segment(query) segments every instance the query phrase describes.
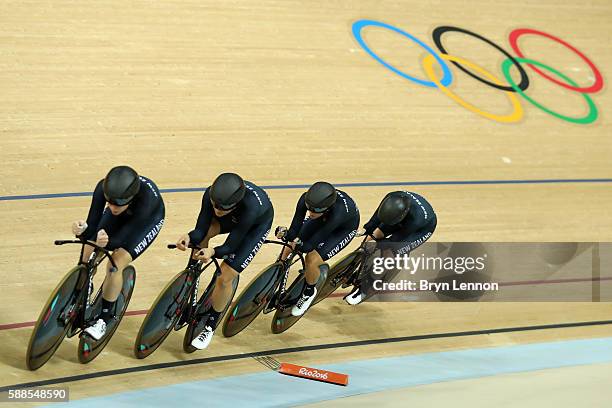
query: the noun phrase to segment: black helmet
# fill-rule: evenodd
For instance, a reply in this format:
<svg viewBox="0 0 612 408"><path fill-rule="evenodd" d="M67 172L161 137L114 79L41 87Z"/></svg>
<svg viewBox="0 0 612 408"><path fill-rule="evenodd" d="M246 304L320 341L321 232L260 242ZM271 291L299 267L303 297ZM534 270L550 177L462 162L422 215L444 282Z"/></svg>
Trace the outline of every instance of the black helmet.
<svg viewBox="0 0 612 408"><path fill-rule="evenodd" d="M103 182L103 190L106 201L115 205L121 206L129 204L138 193L140 188L140 180L136 171L130 167L126 166L118 166L111 169L106 176Z"/></svg>
<svg viewBox="0 0 612 408"><path fill-rule="evenodd" d="M324 212L331 207L335 203L337 196L337 192L334 186L329 183L320 181L313 184L308 190L305 195L305 203L308 210L314 213L320 213Z"/></svg>
<svg viewBox="0 0 612 408"><path fill-rule="evenodd" d="M409 213L412 200L407 194L399 192L394 192L388 194L383 200L380 205L377 214L381 222L386 225L395 225L402 221Z"/></svg>
<svg viewBox="0 0 612 408"><path fill-rule="evenodd" d="M228 210L234 207L244 198L246 190L244 180L238 175L234 173L223 173L216 178L210 188L210 195L213 206L218 209L224 210Z"/></svg>

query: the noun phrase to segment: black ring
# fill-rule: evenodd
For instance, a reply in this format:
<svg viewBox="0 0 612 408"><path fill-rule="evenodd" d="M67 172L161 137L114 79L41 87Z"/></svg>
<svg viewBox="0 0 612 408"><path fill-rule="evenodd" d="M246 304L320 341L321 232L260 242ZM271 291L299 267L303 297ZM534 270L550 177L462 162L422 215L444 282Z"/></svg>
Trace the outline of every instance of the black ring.
<svg viewBox="0 0 612 408"><path fill-rule="evenodd" d="M444 33L449 32L460 32L472 36L485 42L495 48L509 58L518 69L520 73L521 79L517 87L523 91L529 87L529 79L526 72L514 57L502 48L488 39L478 34L461 28L449 26L440 26L435 28L432 34L433 39L440 52L447 55L449 55L442 44L441 38ZM505 86L490 82L476 75L457 62L451 61L455 66L478 81L500 90L511 92L516 92L515 89L510 86Z"/></svg>

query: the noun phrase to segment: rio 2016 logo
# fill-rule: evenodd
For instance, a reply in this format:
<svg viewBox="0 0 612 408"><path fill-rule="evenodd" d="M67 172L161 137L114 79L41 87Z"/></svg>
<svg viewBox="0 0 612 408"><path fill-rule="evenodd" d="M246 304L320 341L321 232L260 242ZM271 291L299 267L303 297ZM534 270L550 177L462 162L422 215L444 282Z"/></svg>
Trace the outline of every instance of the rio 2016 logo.
<svg viewBox="0 0 612 408"><path fill-rule="evenodd" d="M509 123L517 122L523 118L523 109L517 94L521 95L528 102L547 113L562 120L578 124L588 124L594 122L598 116L597 107L589 95L600 91L603 86L603 78L599 70L592 61L576 48L559 38L547 33L533 29L521 28L513 30L509 36L509 42L517 57L513 56L501 47L483 36L465 29L451 26L441 26L434 29L432 36L440 54L416 37L394 26L374 20L359 20L352 25L353 35L362 48L373 58L388 69L406 79L420 85L439 89L446 95L465 108L477 114L498 122ZM362 29L372 26L384 28L395 32L409 39L427 51L428 55L421 61L428 80L423 80L407 74L383 60L365 42L362 35ZM526 58L518 45L518 39L525 35L534 35L543 37L563 45L581 58L592 70L595 80L591 86L581 87L575 81L556 69L534 59ZM588 106L588 113L582 117L567 116L548 108L523 92L529 87L529 78L526 71L521 64L525 64L536 73L562 87L580 93L584 98ZM508 97L514 110L509 115L500 115L484 111L464 100L448 88L453 81L453 75L446 61L450 61L456 67L480 82L504 92ZM507 83L503 82L488 71L478 65L463 58L448 54L442 42L443 35L449 32L457 32L476 38L495 48L507 58L502 64L501 68ZM520 74L520 80L518 85L510 75L511 66L515 66ZM442 79L438 78L433 67L436 62L442 67Z"/></svg>

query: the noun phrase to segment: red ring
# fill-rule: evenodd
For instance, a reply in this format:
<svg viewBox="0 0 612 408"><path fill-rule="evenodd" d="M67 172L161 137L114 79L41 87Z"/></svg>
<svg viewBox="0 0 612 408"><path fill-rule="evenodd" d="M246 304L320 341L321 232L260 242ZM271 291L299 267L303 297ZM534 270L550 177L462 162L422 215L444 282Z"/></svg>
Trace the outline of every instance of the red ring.
<svg viewBox="0 0 612 408"><path fill-rule="evenodd" d="M572 86L553 77L545 73L535 66L528 64L529 67L542 76L555 83L561 86L571 90L583 93L593 93L602 89L603 85L603 78L601 73L591 60L587 58L584 54L571 45L557 37L541 31L530 29L520 28L512 31L509 36L510 45L519 57L524 58L525 57L518 47L518 39L521 35L530 34L539 35L550 39L563 45L575 53L589 65L595 76L595 80L594 84L588 87L578 87Z"/></svg>

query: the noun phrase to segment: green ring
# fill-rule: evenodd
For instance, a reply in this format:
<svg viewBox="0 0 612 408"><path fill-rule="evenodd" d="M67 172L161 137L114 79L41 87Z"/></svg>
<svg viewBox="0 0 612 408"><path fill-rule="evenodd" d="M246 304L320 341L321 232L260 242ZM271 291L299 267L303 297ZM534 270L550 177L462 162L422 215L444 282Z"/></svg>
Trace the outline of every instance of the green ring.
<svg viewBox="0 0 612 408"><path fill-rule="evenodd" d="M525 94L516 84L510 75L510 68L513 64L513 60L507 59L502 63L502 70L506 79L515 91L533 105L539 108L550 115L569 122L579 124L588 124L594 122L598 117L598 110L592 99L585 93L581 93L587 102L589 108L589 112L585 117L577 118L563 115L547 108ZM574 87L578 87L578 84L564 74L555 69L535 60L523 58L515 58L520 63L532 64L549 71L558 76Z"/></svg>

